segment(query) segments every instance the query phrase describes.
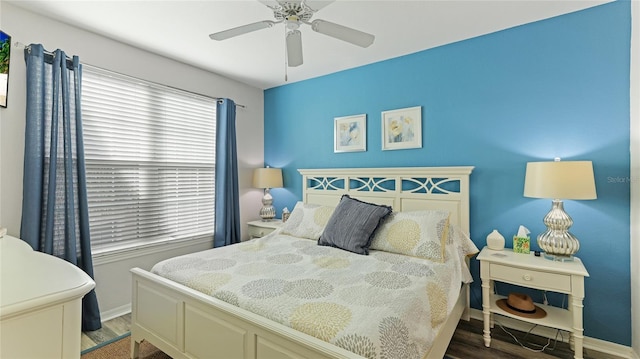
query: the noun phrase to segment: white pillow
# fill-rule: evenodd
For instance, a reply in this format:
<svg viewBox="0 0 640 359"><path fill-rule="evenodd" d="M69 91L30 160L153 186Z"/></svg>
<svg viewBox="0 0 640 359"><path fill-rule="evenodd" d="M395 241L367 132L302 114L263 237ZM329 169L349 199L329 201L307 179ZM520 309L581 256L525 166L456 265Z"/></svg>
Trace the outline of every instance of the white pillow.
<svg viewBox="0 0 640 359"><path fill-rule="evenodd" d="M390 252L428 259L437 262L444 262L447 238L449 233L449 219L450 213L447 211L430 210L394 212L385 219L375 232L370 249Z"/></svg>
<svg viewBox="0 0 640 359"><path fill-rule="evenodd" d="M471 283L473 279L468 267L465 262L465 257L470 257L479 252L478 248L470 238L458 227L454 225L450 225L446 248L447 254L447 260L452 260L459 263L460 268L462 275L462 281L465 283Z"/></svg>
<svg viewBox="0 0 640 359"><path fill-rule="evenodd" d="M449 233L447 237L447 247L451 247L455 249L455 253L461 258L474 256L479 250L473 241L469 237L467 234L462 231L459 227L454 225L450 225L449 229Z"/></svg>
<svg viewBox="0 0 640 359"><path fill-rule="evenodd" d="M313 204L308 204L301 202L297 202L287 221L282 225L281 233L292 236L317 240L319 239L327 223L334 211L336 207L325 206Z"/></svg>

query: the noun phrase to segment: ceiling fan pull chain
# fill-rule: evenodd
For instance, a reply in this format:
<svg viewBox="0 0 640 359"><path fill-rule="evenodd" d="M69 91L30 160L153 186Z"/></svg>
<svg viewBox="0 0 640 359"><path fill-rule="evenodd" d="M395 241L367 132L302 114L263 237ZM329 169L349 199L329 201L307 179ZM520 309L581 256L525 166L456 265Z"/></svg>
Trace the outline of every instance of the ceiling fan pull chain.
<svg viewBox="0 0 640 359"><path fill-rule="evenodd" d="M284 30L285 37L284 35L285 43L285 47L284 45L285 51L284 62L285 78L285 82L288 82L288 63L287 58L288 60L287 46L286 39L287 29L285 25Z"/></svg>

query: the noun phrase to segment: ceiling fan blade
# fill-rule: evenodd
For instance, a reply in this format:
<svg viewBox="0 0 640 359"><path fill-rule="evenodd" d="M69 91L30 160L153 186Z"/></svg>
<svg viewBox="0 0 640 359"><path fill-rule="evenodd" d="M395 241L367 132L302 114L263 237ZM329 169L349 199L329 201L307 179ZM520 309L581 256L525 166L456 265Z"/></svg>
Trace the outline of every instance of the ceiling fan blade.
<svg viewBox="0 0 640 359"><path fill-rule="evenodd" d="M272 9L287 7L287 4L301 4L303 0L257 0L266 6Z"/></svg>
<svg viewBox="0 0 640 359"><path fill-rule="evenodd" d="M287 55L287 62L289 67L295 67L301 65L303 62L302 44L301 33L299 30L294 30L287 33L286 37Z"/></svg>
<svg viewBox="0 0 640 359"><path fill-rule="evenodd" d="M314 11L317 11L321 9L334 2L336 0L305 0L305 4Z"/></svg>
<svg viewBox="0 0 640 359"><path fill-rule="evenodd" d="M258 30L271 27L276 23L273 21L266 20L241 26L219 32L208 35L211 39L220 41L237 36Z"/></svg>
<svg viewBox="0 0 640 359"><path fill-rule="evenodd" d="M327 21L318 19L313 21L311 24L312 29L317 32L329 36L351 43L358 46L366 48L374 42L375 36L367 33L334 23Z"/></svg>
<svg viewBox="0 0 640 359"><path fill-rule="evenodd" d="M281 5L280 4L278 1L274 0L258 0L259 2L272 9L276 8Z"/></svg>

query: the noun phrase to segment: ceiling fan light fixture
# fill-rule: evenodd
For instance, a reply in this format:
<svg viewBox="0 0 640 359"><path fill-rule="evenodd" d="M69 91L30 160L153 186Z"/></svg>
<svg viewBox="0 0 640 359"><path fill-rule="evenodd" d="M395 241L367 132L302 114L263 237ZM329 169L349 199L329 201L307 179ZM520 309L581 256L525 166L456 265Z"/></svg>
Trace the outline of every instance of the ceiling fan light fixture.
<svg viewBox="0 0 640 359"><path fill-rule="evenodd" d="M357 30L341 25L324 20L314 20L311 24L313 31L342 40L361 47L365 48L371 45L374 41L375 37L374 35Z"/></svg>
<svg viewBox="0 0 640 359"><path fill-rule="evenodd" d="M298 29L300 25L300 21L298 17L294 15L293 15L286 18L286 26L288 30L296 30Z"/></svg>

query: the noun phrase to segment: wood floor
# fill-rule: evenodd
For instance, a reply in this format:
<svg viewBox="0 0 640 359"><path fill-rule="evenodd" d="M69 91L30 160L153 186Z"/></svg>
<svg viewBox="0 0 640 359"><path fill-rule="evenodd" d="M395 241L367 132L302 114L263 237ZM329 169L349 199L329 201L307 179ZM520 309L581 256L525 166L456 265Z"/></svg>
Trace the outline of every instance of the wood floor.
<svg viewBox="0 0 640 359"><path fill-rule="evenodd" d="M83 332L81 340L81 350L83 351L92 347L120 336L129 332L130 331L131 313L124 315L102 323L102 328L98 330L94 331Z"/></svg>
<svg viewBox="0 0 640 359"><path fill-rule="evenodd" d="M551 359L555 358L574 359L574 354L568 344L560 341L556 342L547 338L534 335L527 335L523 332L507 328L505 328L523 344L529 348L537 350L548 344L544 352L537 352L524 348L502 329L497 324L492 330L491 348L485 348L482 334L483 322L472 318L470 322L460 321L448 348L447 355L462 359L470 358L487 359ZM584 348L583 353L585 359L624 359L620 357ZM565 340L568 334L565 332Z"/></svg>
<svg viewBox="0 0 640 359"><path fill-rule="evenodd" d="M460 321L447 351L447 355L461 359L475 358L480 359L548 359L559 358L568 359L573 358L573 353L568 344L560 341L555 344L552 339L547 349L543 352L534 352L522 347L510 336L497 325L492 331L492 337L491 348L485 348L482 336L482 322L473 318L470 322ZM82 350L90 348L101 343L125 334L129 331L131 316L128 314L105 322L100 330L82 333ZM507 329L521 342L529 347L542 346L548 343L548 339L535 335L531 335L511 329ZM622 359L623 358L587 349L584 349L584 359Z"/></svg>

